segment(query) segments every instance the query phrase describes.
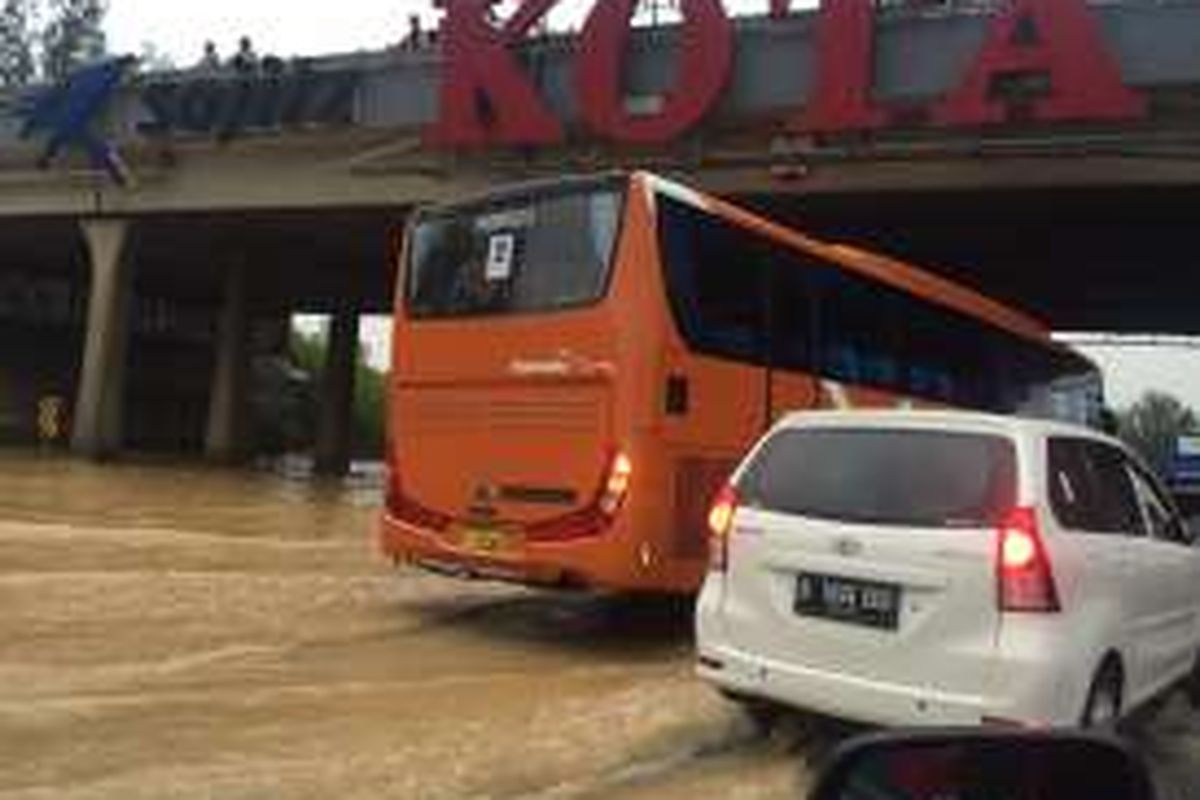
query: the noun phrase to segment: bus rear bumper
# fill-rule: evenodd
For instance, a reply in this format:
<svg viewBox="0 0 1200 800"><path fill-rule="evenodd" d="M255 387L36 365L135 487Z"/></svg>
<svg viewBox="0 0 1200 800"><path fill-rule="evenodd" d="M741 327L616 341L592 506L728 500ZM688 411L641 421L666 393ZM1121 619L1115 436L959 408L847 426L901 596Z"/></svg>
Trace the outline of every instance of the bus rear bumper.
<svg viewBox="0 0 1200 800"><path fill-rule="evenodd" d="M651 543L633 545L616 530L599 535L565 541L526 542L511 550L483 552L462 548L438 533L405 523L385 511L381 515L379 542L383 555L399 563L407 563L439 573L458 577L499 580L530 585L569 588L605 589L618 591L686 593L695 591L700 581L696 570L668 563Z"/></svg>

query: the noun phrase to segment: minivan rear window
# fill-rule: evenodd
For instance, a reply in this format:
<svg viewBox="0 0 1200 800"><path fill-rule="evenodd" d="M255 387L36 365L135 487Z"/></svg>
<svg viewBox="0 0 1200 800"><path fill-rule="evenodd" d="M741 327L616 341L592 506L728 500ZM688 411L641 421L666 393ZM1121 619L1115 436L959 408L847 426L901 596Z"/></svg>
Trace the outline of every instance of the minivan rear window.
<svg viewBox="0 0 1200 800"><path fill-rule="evenodd" d="M766 442L739 480L738 488L747 505L785 513L856 523L928 527L979 527L994 525L1014 504L1016 492L1016 459L1012 442L1000 436L915 429L834 428L781 429Z"/></svg>

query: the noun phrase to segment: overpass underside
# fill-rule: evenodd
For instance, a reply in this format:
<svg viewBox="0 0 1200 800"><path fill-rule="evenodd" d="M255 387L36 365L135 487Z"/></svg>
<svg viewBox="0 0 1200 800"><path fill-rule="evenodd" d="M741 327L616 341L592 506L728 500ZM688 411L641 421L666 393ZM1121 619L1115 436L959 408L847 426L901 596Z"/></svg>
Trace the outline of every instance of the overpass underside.
<svg viewBox="0 0 1200 800"><path fill-rule="evenodd" d="M742 199L770 216L825 238L881 250L971 285L999 299L1033 312L1061 331L1200 334L1200 252L1197 248L1197 216L1200 212L1200 187L1095 186L1084 189L1004 189L821 195L784 194L747 196Z"/></svg>
<svg viewBox="0 0 1200 800"><path fill-rule="evenodd" d="M408 209L389 207L153 215L86 221L63 217L8 218L0 223L0 440L29 441L46 436L48 398L60 405L54 435L85 453L103 456L128 448L202 453L219 460L238 459L265 448L279 432L263 431L277 413L279 394L292 391L278 369L264 373L263 364L287 365L288 320L295 313L330 314L333 321L326 369L311 384L316 454L325 469L336 472L347 465L358 315L389 313L394 288L389 243ZM1193 244L1200 185L947 190L815 193L762 181L769 191L734 194L735 199L809 233L894 254L1035 313L1059 330L1200 334L1200 259Z"/></svg>

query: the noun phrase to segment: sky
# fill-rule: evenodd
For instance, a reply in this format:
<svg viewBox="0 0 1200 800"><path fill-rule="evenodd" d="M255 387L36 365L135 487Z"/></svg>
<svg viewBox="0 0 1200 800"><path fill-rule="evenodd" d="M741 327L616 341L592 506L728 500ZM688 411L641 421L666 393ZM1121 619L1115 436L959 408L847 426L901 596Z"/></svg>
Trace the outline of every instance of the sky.
<svg viewBox="0 0 1200 800"><path fill-rule="evenodd" d="M148 42L182 68L199 59L205 41L214 40L223 55L231 54L240 35L250 36L259 54L270 53L284 57L382 48L403 38L410 13L419 13L430 26L436 18L431 0L343 0L331 3L308 3L285 0L110 0L107 23L110 51L140 53ZM1110 403L1125 407L1147 389L1163 389L1200 409L1200 346L1136 347L1091 346L1082 349L1104 369ZM364 320L363 339L372 364L383 367L387 360L387 319ZM550 21L557 26L575 26L592 3L588 0L563 0ZM727 7L739 13L765 12L768 0L728 0ZM797 0L795 7L814 5L814 0Z"/></svg>
<svg viewBox="0 0 1200 800"><path fill-rule="evenodd" d="M399 42L406 32L410 13L420 13L428 26L438 17L430 0L341 0L337 2L298 2L290 0L109 0L107 23L110 51L122 53L141 53L145 42L171 57L177 66L186 66L200 58L205 40L214 40L223 56L232 53L240 36L250 36L258 53L284 57L375 49ZM550 23L556 27L578 25L592 0L564 0L551 12ZM769 0L727 0L726 7L737 13L765 12ZM796 0L796 8L815 4L815 0ZM514 0L508 0L499 7L502 15Z"/></svg>
<svg viewBox="0 0 1200 800"><path fill-rule="evenodd" d="M1080 350L1100 366L1105 376L1107 400L1110 405L1117 408L1127 407L1145 391L1151 389L1168 392L1195 409L1200 410L1200 340L1193 340L1190 344L1145 346L1139 344L1120 346L1079 346Z"/></svg>
<svg viewBox="0 0 1200 800"><path fill-rule="evenodd" d="M199 60L205 40L214 40L223 56L232 53L240 36L249 35L259 53L273 53L282 57L382 48L403 38L409 13L420 12L428 14L432 7L428 0L342 0L338 2L302 2L273 0L110 0L106 28L111 52L139 54L147 41L182 67Z"/></svg>

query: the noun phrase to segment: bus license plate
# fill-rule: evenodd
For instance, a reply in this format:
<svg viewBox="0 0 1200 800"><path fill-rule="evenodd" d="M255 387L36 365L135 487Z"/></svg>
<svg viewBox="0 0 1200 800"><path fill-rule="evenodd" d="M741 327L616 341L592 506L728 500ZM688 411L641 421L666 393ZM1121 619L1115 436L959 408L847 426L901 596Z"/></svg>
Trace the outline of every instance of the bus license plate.
<svg viewBox="0 0 1200 800"><path fill-rule="evenodd" d="M887 629L898 628L901 589L898 585L808 573L800 573L797 577L794 612L801 615L819 617L836 621Z"/></svg>
<svg viewBox="0 0 1200 800"><path fill-rule="evenodd" d="M489 554L509 551L518 547L520 542L518 535L512 532L493 528L465 528L460 531L459 541L463 548L475 552Z"/></svg>

